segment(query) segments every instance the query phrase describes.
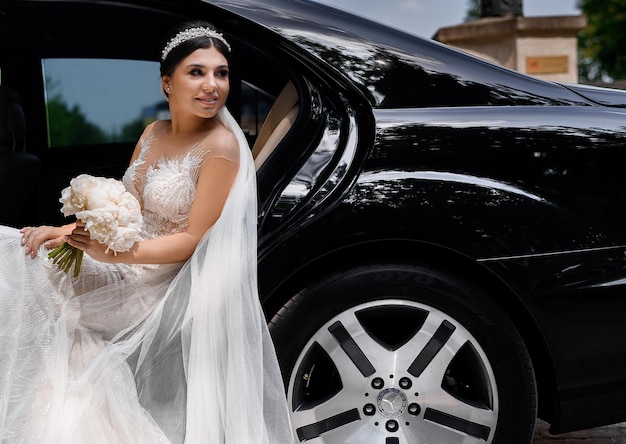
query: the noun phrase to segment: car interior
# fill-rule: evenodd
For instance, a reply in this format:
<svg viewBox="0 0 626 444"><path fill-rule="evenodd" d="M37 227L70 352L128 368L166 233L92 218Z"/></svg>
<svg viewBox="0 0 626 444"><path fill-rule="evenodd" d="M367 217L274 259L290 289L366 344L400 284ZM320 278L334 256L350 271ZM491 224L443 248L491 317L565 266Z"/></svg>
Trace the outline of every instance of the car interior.
<svg viewBox="0 0 626 444"><path fill-rule="evenodd" d="M252 149L252 154L255 162L255 166L257 170L272 153L292 127L298 114L299 108L298 94L293 83L289 81L277 97L265 118Z"/></svg>
<svg viewBox="0 0 626 444"><path fill-rule="evenodd" d="M37 178L41 170L41 163L38 157L26 151L26 125L23 107L19 96L16 91L8 87L0 86L0 187L3 191L0 195L0 220L8 224L20 223L18 215L23 214L27 200L22 197L32 195L35 188Z"/></svg>

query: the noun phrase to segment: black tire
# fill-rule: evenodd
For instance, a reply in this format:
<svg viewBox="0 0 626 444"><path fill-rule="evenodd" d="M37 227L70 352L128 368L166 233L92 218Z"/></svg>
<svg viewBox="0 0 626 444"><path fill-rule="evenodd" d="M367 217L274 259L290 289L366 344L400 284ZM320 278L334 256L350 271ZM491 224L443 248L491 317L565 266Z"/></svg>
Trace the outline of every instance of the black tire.
<svg viewBox="0 0 626 444"><path fill-rule="evenodd" d="M296 294L271 320L270 327L285 380L295 434L299 442L314 444L375 443L379 444L464 443L526 444L531 442L536 418L536 388L533 367L523 340L505 312L485 293L470 283L440 271L421 266L401 264L370 264L339 273L314 283Z"/></svg>

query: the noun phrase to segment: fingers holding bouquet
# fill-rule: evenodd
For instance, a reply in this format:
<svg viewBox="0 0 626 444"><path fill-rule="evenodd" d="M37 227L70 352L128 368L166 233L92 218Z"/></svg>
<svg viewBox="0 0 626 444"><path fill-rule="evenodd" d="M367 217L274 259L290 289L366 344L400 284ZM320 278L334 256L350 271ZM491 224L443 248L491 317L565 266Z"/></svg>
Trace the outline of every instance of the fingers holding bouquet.
<svg viewBox="0 0 626 444"><path fill-rule="evenodd" d="M88 249L88 246L91 242L91 240L89 232L86 228L86 224L79 220L76 223L76 227L72 231L69 236L66 236L66 241L72 245L84 251Z"/></svg>
<svg viewBox="0 0 626 444"><path fill-rule="evenodd" d="M85 223L79 220L76 224L76 228L72 231L70 235L65 236L64 241L72 247L80 250L93 258L102 262L109 262L114 256L114 252L106 245L97 240L92 238L90 233L87 229Z"/></svg>

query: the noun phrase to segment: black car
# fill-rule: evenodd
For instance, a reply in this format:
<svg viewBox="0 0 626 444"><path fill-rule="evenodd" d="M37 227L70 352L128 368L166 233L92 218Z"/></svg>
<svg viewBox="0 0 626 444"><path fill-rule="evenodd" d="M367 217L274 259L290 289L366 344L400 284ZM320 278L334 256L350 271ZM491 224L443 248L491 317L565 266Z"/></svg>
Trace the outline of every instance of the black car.
<svg viewBox="0 0 626 444"><path fill-rule="evenodd" d="M325 444L530 443L537 415L550 423L553 434L626 420L626 94L620 91L546 82L510 71L438 44L306 0L101 0L1 0L0 9L0 223L11 225L63 223L58 201L61 189L80 173L120 178L144 124L167 115L167 106L159 95L158 63L162 37L172 25L189 18L210 20L233 45L230 108L248 135L256 160L259 189L259 290L282 367L296 441Z"/></svg>

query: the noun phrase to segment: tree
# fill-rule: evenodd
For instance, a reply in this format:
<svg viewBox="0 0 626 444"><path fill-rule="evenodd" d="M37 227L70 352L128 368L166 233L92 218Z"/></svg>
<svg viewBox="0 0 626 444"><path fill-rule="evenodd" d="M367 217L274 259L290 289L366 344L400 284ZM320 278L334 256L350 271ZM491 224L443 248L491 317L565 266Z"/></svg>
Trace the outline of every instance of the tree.
<svg viewBox="0 0 626 444"><path fill-rule="evenodd" d="M79 107L76 105L70 108L63 100L60 95L55 95L47 102L47 110L50 127L49 132L50 142L51 146L64 146L97 143L101 143L106 140L106 136L102 130L96 125L88 121Z"/></svg>
<svg viewBox="0 0 626 444"><path fill-rule="evenodd" d="M467 0L468 4L466 14L464 20L466 22L471 21L477 19L481 17L481 9L480 0Z"/></svg>
<svg viewBox="0 0 626 444"><path fill-rule="evenodd" d="M106 135L102 129L96 125L88 121L79 106L75 105L71 107L66 103L59 89L60 87L59 83L49 78L46 78L46 83L48 99L47 98L46 109L49 126L49 132L48 134L50 146L65 146L95 143L100 143L105 140Z"/></svg>
<svg viewBox="0 0 626 444"><path fill-rule="evenodd" d="M626 79L626 0L579 0L577 5L583 13L587 15L588 26L579 33L579 74L582 79L609 81L616 79Z"/></svg>

